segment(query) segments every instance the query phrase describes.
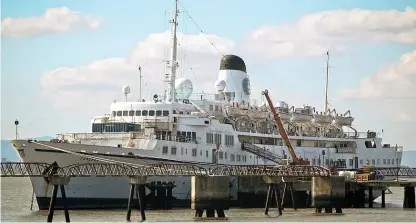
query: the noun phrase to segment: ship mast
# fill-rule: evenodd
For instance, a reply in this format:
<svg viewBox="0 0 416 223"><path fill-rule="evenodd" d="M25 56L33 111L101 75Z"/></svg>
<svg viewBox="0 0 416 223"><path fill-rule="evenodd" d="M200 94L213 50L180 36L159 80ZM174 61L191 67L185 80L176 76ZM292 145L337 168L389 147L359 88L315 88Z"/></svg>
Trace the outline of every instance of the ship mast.
<svg viewBox="0 0 416 223"><path fill-rule="evenodd" d="M327 60L326 67L325 84L325 96L324 109L324 113L325 115L328 111L328 87L329 71L329 51L327 51Z"/></svg>
<svg viewBox="0 0 416 223"><path fill-rule="evenodd" d="M177 69L178 65L176 60L177 54L177 30L178 4L178 0L175 0L175 9L173 17L173 18L174 19L169 22L172 23L172 27L173 35L172 42L171 57L169 61L168 62L168 67L170 67L170 76L169 80L168 93L167 102L176 102L175 91L176 67Z"/></svg>

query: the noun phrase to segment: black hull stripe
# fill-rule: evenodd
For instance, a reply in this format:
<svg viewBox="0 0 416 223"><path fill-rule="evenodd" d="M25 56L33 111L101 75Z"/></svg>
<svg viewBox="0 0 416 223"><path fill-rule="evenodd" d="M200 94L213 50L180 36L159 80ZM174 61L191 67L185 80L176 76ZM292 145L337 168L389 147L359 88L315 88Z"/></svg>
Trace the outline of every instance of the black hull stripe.
<svg viewBox="0 0 416 223"><path fill-rule="evenodd" d="M138 159L144 159L156 161L165 162L170 162L182 164L188 164L207 165L216 165L216 164L204 162L183 161L177 160L168 159L152 157L144 156L125 155L115 154L93 153L90 153L74 151L69 151L76 153L84 155L96 156L115 157L119 158ZM37 152L41 152L60 153L68 153L63 151L51 149L33 149Z"/></svg>

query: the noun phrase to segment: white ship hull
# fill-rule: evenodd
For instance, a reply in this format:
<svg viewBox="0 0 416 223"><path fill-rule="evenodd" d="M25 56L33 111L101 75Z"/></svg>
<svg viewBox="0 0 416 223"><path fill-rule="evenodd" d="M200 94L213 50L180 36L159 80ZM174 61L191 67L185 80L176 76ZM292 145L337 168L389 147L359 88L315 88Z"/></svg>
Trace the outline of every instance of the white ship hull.
<svg viewBox="0 0 416 223"><path fill-rule="evenodd" d="M126 207L129 193L129 186L125 177L78 177L71 179L70 183L65 187L68 203L71 209L117 208L121 208ZM77 144L67 144L46 142L42 142L42 145L35 143L28 143L22 140L12 142L18 151L23 162L38 162L51 163L55 161L61 166L65 166L82 163L97 162L97 161L83 157L82 154L76 155L59 151L44 145L57 146L54 148L64 148L71 151L81 151L80 148L87 153L92 153L91 149L102 151L108 150L109 147ZM147 182L174 182L175 186L172 191L174 207L190 207L191 190L190 177L149 177ZM39 207L39 209L48 209L52 187L42 177L30 177L32 184ZM143 158L139 157L119 156L111 156L104 152L96 154L100 158L131 163L138 165L145 165L163 162L168 163L187 163L183 161L168 160L152 157ZM230 181L232 186L230 189L230 195L235 202L238 198L238 181L234 176ZM212 166L215 164L198 162L197 164L204 167ZM381 195L381 191L373 190L374 199ZM137 153L137 149L115 148ZM60 195L58 192L58 198L57 209L63 204L59 201ZM267 188L261 189L257 191L265 192ZM146 195L150 192L147 188ZM261 192L258 196L262 196Z"/></svg>

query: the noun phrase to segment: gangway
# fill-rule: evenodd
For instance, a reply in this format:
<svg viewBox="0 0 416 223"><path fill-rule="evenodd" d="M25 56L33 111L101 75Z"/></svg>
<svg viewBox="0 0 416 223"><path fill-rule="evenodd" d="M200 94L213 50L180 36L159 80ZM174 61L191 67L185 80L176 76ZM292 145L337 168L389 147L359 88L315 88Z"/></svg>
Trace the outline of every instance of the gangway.
<svg viewBox="0 0 416 223"><path fill-rule="evenodd" d="M244 150L245 150L253 154L258 156L276 163L281 165L283 162L282 157L281 157L278 155L269 151L257 146L250 143L246 143L242 142L241 146L243 151Z"/></svg>

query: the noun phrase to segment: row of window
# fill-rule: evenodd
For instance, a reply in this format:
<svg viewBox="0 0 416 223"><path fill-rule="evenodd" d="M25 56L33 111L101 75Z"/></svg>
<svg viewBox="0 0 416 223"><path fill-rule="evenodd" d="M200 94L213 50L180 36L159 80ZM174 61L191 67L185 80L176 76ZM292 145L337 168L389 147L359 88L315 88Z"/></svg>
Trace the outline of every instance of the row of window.
<svg viewBox="0 0 416 223"><path fill-rule="evenodd" d="M238 155L232 154L230 154L230 161L245 162L247 162L247 157L246 155L242 155L236 154ZM218 154L218 158L221 160L225 159L226 160L228 159L228 155L227 152L220 151ZM169 152L169 147L167 146L163 146L162 149L162 153L163 155L167 155ZM175 155L177 154L177 150L176 146L172 146L171 149L170 153L171 155ZM193 148L192 151L192 156L197 156L198 152L197 148ZM188 150L181 147L181 155L185 154L183 153L187 154ZM207 150L205 150L205 155L208 159L209 155L209 151ZM199 150L199 156L203 156L203 150Z"/></svg>
<svg viewBox="0 0 416 223"><path fill-rule="evenodd" d="M380 165L380 159L372 159L370 164L370 160L365 160L367 161L365 165ZM383 165L393 165L395 164L395 160L393 159L383 159ZM321 159L317 159L313 158L312 161L312 165L321 165ZM332 165L334 161L333 159L325 159L325 165ZM353 167L354 163L354 160L353 159L349 159L349 166L352 167ZM364 161L362 158L360 161L360 165L364 165ZM344 162L347 161L344 159L340 159Z"/></svg>
<svg viewBox="0 0 416 223"><path fill-rule="evenodd" d="M92 132L126 132L137 131L141 131L141 126L140 124L124 123L93 123L92 126Z"/></svg>
<svg viewBox="0 0 416 223"><path fill-rule="evenodd" d="M118 116L169 116L169 111L167 110L155 110L157 111L151 110L135 110L137 111L132 110L128 111L126 110L124 111L113 111L112 113L113 117Z"/></svg>
<svg viewBox="0 0 416 223"><path fill-rule="evenodd" d="M222 144L222 135L219 133L206 133L206 143L209 144ZM225 145L228 146L234 146L234 136L232 135L225 135Z"/></svg>

